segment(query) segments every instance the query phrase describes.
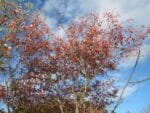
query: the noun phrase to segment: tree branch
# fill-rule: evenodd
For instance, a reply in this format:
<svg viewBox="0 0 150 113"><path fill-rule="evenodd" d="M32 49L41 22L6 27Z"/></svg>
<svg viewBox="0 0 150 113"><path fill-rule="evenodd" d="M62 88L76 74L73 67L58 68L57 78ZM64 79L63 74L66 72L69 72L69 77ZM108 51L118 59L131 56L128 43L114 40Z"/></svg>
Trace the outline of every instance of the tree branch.
<svg viewBox="0 0 150 113"><path fill-rule="evenodd" d="M145 82L150 80L150 76L149 78L146 78L142 80L136 81L134 81L128 82L132 84Z"/></svg>
<svg viewBox="0 0 150 113"><path fill-rule="evenodd" d="M116 104L111 112L111 113L115 113L116 108L120 105L123 95L127 87L130 82L130 80L131 80L133 76L138 63L140 55L140 50L139 50L136 60L135 64L134 65L133 69L126 83L123 88L118 100Z"/></svg>

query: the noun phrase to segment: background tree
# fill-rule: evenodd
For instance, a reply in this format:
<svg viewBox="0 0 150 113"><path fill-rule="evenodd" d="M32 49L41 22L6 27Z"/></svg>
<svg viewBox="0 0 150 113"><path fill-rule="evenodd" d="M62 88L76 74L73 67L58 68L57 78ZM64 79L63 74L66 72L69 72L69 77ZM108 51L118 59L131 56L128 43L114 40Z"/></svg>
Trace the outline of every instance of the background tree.
<svg viewBox="0 0 150 113"><path fill-rule="evenodd" d="M8 102L8 98L7 98L9 94L7 94L12 92L9 92L11 84L12 84L14 78L20 75L21 75L23 68L23 64L21 64L20 60L20 43L21 37L23 34L23 26L29 22L31 17L29 17L30 14L20 6L19 6L13 2L11 2L8 0L1 0L0 3L0 70L1 80L3 80L3 83L0 83L4 85L6 90L5 95L4 101ZM9 104L8 107L8 112L10 112L9 108ZM4 95L0 95L1 98Z"/></svg>

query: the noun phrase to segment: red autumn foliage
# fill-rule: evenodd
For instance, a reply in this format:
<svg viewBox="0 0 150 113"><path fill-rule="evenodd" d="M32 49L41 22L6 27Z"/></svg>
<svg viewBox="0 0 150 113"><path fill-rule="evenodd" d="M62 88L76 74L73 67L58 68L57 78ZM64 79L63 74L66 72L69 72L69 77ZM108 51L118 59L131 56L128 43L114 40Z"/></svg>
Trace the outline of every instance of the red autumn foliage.
<svg viewBox="0 0 150 113"><path fill-rule="evenodd" d="M15 17L10 19L3 15L0 21L4 27L9 28L10 32L4 32L4 36L0 39L1 43L3 41L12 47L10 57L9 59L17 61L15 68L8 65L8 68L13 68L14 71L6 70L9 76L8 79L9 84L5 95L4 100L14 111L16 113L20 110L26 110L27 113L44 113L48 112L59 113L104 113L106 106L112 104L117 93L117 89L114 85L114 80L105 75L107 72L116 70L120 60L125 57L129 57L134 52L138 50L144 38L148 33L147 28L137 28L128 24L128 22L122 23L118 21L118 16L111 12L107 12L100 16L97 14L92 14L80 18L71 24L65 31L65 36L58 36L53 32L47 26L37 13L32 14L32 17L23 13L21 9L17 8L11 12L10 8L7 14L11 17ZM16 5L11 4L11 8Z"/></svg>

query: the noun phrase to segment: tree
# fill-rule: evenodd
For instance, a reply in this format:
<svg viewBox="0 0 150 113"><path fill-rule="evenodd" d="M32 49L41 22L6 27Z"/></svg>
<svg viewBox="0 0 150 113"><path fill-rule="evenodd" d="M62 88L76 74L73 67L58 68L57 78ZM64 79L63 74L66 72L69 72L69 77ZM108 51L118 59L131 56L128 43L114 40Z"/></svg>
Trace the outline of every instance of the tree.
<svg viewBox="0 0 150 113"><path fill-rule="evenodd" d="M14 113L18 113L20 111L26 113L44 113L48 112L59 113L107 113L106 106L107 106L113 103L117 93L117 88L115 87L114 80L106 73L116 70L120 60L125 57L129 57L135 53L139 48L143 40L149 32L145 27L139 27L139 28L132 26L127 21L124 25L118 20L118 16L112 12L106 12L101 17L97 14L92 14L81 17L70 25L65 31L65 36L59 36L52 32L36 12L30 16L21 10L13 7L17 5L11 4L11 8L15 9L16 16L14 19L14 12L12 16L12 11L9 8L7 14L4 10L4 15L9 14L9 18L4 19L6 21L2 22L3 28L9 28L10 32L4 34L1 39L11 47L9 62L5 68L7 69L4 74L8 75L10 77L7 81L6 95L4 100ZM7 3L10 7L10 3L4 2L3 4L6 8ZM15 66L9 65L15 60ZM1 20L4 18L2 15Z"/></svg>
<svg viewBox="0 0 150 113"><path fill-rule="evenodd" d="M25 9L24 11L23 8L12 2L10 2L7 0L0 0L0 71L1 79L5 80L4 81L3 85L1 87L2 91L6 90L5 95L0 95L0 98L4 97L8 97L8 92L10 88L11 82L13 81L14 77L18 76L18 74L22 73L22 65L20 61L19 42L21 40L21 36L23 32L23 27L25 23L25 22L29 21L31 17L29 17L30 13L27 13ZM7 98L4 98L4 101L8 102ZM10 112L9 108L9 104L8 107L8 112ZM5 88L3 87L4 85L5 87Z"/></svg>

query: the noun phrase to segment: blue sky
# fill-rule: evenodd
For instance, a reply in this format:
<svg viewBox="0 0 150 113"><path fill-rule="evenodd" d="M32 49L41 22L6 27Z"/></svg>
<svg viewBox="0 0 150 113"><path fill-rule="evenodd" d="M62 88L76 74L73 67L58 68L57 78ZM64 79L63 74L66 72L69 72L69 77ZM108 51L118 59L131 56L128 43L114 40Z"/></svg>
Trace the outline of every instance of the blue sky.
<svg viewBox="0 0 150 113"><path fill-rule="evenodd" d="M132 18L137 25L139 25L143 24L147 26L150 26L150 20L149 22L150 17L149 12L150 14L150 0L27 0L33 2L33 3L36 8L37 6L40 11L41 16L45 18L46 23L54 30L56 30L57 25L64 24L62 25L66 26L72 21L78 17L78 16L87 14L92 12L96 12L101 13L109 9L113 10L120 13L121 17L119 20L124 21L129 18ZM124 101L117 109L117 113L125 113L129 110L132 113L140 113L141 110L145 107L149 105L150 105L150 95L149 97L150 89L150 81L147 81L147 82L139 84L132 86L128 86L124 94ZM148 40L145 40L141 48L141 50L143 57L141 57L139 62L135 73L133 79L133 81L143 79L147 77L150 77L150 39L146 39ZM135 57L133 57L126 59L122 60L119 67L120 71L116 73L115 72L117 79L118 77L118 83L120 86L124 85L127 79L131 72L136 59ZM1 103L0 106L2 106Z"/></svg>

